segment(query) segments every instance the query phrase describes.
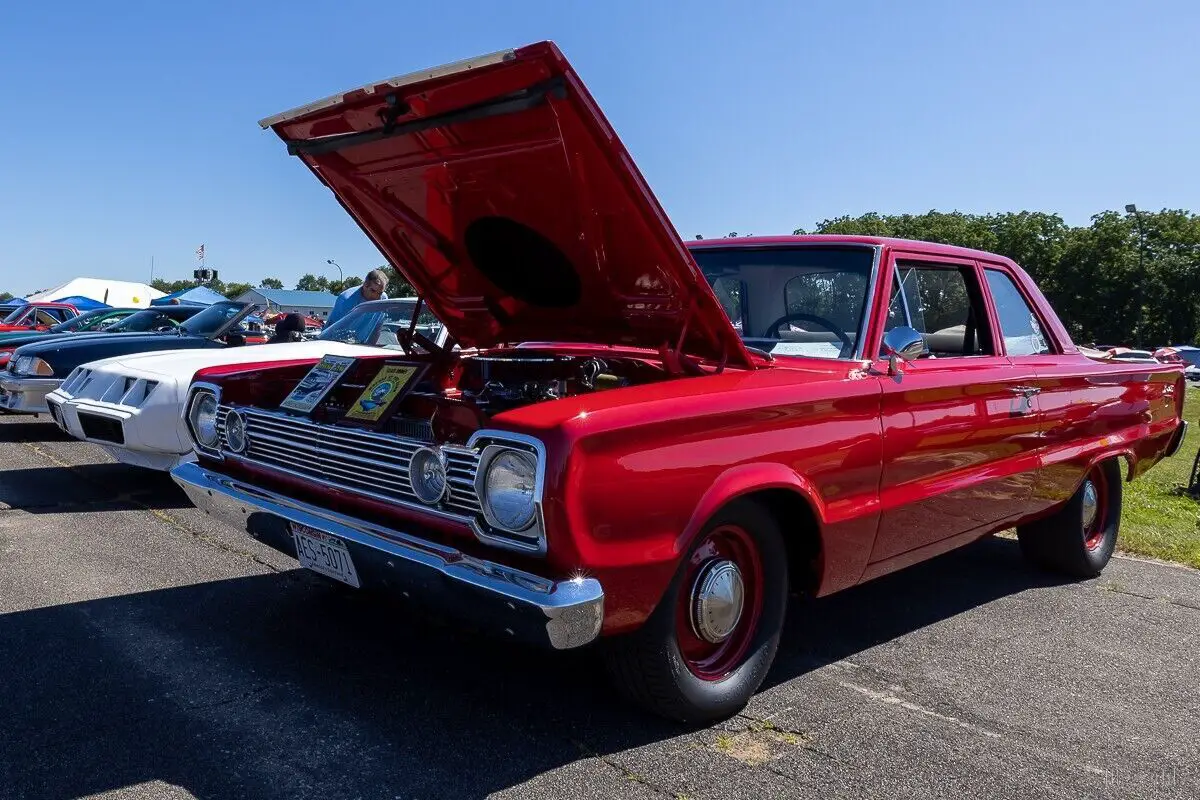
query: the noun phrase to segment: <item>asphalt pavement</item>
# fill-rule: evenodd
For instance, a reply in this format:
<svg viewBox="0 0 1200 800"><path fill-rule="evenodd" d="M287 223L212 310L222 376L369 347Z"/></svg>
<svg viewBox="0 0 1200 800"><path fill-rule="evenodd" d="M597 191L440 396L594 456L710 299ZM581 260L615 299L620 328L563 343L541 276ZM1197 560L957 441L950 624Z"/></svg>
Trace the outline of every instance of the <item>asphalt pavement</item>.
<svg viewBox="0 0 1200 800"><path fill-rule="evenodd" d="M0 417L0 798L435 798L496 796L510 798L1027 797L1200 798L1200 572L1119 557L1098 580L1063 583L1028 570L1011 539L994 538L836 596L793 604L776 668L744 714L714 727L690 731L646 716L614 699L594 651L544 652L500 642L401 605L330 586L285 558L192 509L167 476L121 466L93 446L66 439L49 422Z"/></svg>

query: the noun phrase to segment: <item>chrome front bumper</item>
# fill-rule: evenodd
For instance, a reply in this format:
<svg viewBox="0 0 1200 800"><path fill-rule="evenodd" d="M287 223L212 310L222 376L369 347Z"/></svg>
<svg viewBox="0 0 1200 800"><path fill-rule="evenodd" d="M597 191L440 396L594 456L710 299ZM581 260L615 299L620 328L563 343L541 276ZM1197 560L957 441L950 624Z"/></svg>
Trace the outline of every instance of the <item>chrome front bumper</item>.
<svg viewBox="0 0 1200 800"><path fill-rule="evenodd" d="M597 638L603 621L603 591L600 582L590 577L556 581L471 556L454 549L302 502L211 471L195 462L176 466L170 473L198 508L243 530L283 553L296 557L288 522L298 523L336 536L347 545L364 585L385 586L412 598L426 601L514 638L559 649L577 648Z"/></svg>
<svg viewBox="0 0 1200 800"><path fill-rule="evenodd" d="M0 411L15 413L48 413L46 395L58 387L62 381L58 378L20 377L7 373L0 374Z"/></svg>

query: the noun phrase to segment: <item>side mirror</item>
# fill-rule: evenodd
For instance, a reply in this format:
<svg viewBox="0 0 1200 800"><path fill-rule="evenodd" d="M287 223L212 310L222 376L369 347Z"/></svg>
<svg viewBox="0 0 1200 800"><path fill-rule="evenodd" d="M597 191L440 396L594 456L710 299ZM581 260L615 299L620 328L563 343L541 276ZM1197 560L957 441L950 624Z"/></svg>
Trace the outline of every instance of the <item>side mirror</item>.
<svg viewBox="0 0 1200 800"><path fill-rule="evenodd" d="M928 352L925 342L921 334L913 328L906 326L899 326L885 333L883 340L883 348L889 359L889 367L888 374L893 376L901 374L900 361L906 362L920 357Z"/></svg>

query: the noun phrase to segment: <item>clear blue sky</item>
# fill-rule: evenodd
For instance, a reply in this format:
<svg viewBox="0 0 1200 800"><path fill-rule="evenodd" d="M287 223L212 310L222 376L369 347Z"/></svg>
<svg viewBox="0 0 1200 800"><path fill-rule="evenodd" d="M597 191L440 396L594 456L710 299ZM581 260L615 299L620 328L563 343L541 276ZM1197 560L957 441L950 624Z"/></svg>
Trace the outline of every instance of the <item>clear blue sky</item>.
<svg viewBox="0 0 1200 800"><path fill-rule="evenodd" d="M541 39L555 39L587 82L682 234L780 233L838 214L1046 209L1080 225L1094 212L1125 205L1200 209L1200 101L1200 5L1193 0L1135 4L1108 2L737 2L444 2L97 2L68 0L54 3L10 2L0 14L0 289L22 294L78 276L147 280L152 255L160 278L190 277L199 243L224 280L284 279L286 285L335 258L348 273L361 273L382 259L331 197L270 133L258 130L257 119L368 81Z"/></svg>

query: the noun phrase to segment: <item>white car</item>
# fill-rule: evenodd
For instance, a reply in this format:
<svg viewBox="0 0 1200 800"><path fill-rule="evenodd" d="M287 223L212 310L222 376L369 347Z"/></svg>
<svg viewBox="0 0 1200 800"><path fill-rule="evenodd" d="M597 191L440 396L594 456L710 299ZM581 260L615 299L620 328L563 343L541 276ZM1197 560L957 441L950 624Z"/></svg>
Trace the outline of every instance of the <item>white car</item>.
<svg viewBox="0 0 1200 800"><path fill-rule="evenodd" d="M351 356L379 356L380 348L403 350L401 342L410 326L417 300L411 297L362 303L314 340L220 349L160 351L120 356L87 363L75 369L58 389L46 396L51 415L60 428L76 438L95 443L125 464L165 471L195 458L183 416L183 406L190 383L198 370L223 365L311 359L315 361L326 355ZM446 343L446 330L430 313L422 311L415 330L440 347Z"/></svg>

